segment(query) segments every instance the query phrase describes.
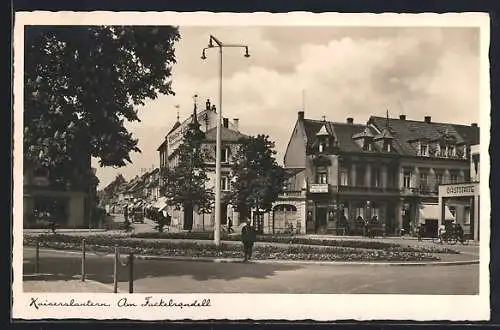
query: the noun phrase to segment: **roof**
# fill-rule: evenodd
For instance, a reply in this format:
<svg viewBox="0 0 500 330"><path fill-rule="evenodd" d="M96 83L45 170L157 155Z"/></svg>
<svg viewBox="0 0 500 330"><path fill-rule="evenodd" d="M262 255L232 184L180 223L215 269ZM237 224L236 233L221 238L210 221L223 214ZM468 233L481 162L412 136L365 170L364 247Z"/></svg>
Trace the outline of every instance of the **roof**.
<svg viewBox="0 0 500 330"><path fill-rule="evenodd" d="M353 139L354 135L364 132L366 129L372 136L376 135L373 129L365 125L357 124L339 123L327 121L307 119L304 119L303 122L306 135L308 149L316 144L317 138L316 134L324 125L331 135L335 136L338 143L339 150L343 152L365 152Z"/></svg>
<svg viewBox="0 0 500 330"><path fill-rule="evenodd" d="M479 144L479 127L470 126L445 123L432 122L428 123L423 121L405 120L373 116L369 118L369 123L380 129L385 128L388 121L390 133L394 138L393 145L401 155L415 155L415 150L409 142L421 139L426 139L430 141L436 141L440 139L446 134L454 136L457 144L465 143L469 145Z"/></svg>
<svg viewBox="0 0 500 330"><path fill-rule="evenodd" d="M230 129L223 126L221 126L221 140L225 142L237 142L240 138L247 137L247 135L241 133L241 132ZM206 132L205 135L205 141L216 141L216 127L214 127Z"/></svg>
<svg viewBox="0 0 500 330"><path fill-rule="evenodd" d="M284 168L285 176L290 177L292 177L296 175L301 172L305 171L305 168L291 167L286 167Z"/></svg>
<svg viewBox="0 0 500 330"><path fill-rule="evenodd" d="M182 124L178 121L176 121L173 126L167 134L168 136L171 133L181 125Z"/></svg>

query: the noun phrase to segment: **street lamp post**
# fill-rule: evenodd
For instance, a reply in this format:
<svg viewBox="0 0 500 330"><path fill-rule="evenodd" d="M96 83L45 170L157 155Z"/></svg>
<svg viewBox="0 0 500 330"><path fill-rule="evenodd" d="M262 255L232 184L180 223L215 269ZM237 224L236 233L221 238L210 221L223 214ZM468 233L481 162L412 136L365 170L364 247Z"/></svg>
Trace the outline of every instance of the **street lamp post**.
<svg viewBox="0 0 500 330"><path fill-rule="evenodd" d="M244 56L248 58L250 56L248 52L248 46L236 44L227 44L223 43L213 36L210 35L208 47L203 48L201 59L206 60L206 50L217 47L219 48L219 110L216 131L216 171L215 196L214 241L215 245L220 245L221 206L221 143L221 126L223 118L222 115L222 88L223 76L222 72L223 64L223 48L227 47L238 48L244 48L245 52Z"/></svg>

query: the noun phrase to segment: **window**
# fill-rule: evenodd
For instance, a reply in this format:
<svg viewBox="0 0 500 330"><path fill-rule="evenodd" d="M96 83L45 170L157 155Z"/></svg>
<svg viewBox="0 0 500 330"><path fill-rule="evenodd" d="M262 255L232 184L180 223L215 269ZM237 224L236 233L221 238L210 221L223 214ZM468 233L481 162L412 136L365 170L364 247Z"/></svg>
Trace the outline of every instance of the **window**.
<svg viewBox="0 0 500 330"><path fill-rule="evenodd" d="M441 173L436 173L436 182L439 186L440 185L444 183L443 178L443 174Z"/></svg>
<svg viewBox="0 0 500 330"><path fill-rule="evenodd" d="M363 149L366 151L372 151L372 146L369 140L365 140L364 142Z"/></svg>
<svg viewBox="0 0 500 330"><path fill-rule="evenodd" d="M221 190L224 191L229 191L230 189L230 181L228 177L222 177L221 180Z"/></svg>
<svg viewBox="0 0 500 330"><path fill-rule="evenodd" d="M448 157L452 157L456 156L456 150L455 146L451 145L453 146L449 146L448 151Z"/></svg>
<svg viewBox="0 0 500 330"><path fill-rule="evenodd" d="M470 225L471 217L471 208L469 207L465 207L464 210L464 224L466 225Z"/></svg>
<svg viewBox="0 0 500 330"><path fill-rule="evenodd" d="M411 173L410 171L406 171L404 172L403 183L403 187L406 188L410 188L411 184Z"/></svg>
<svg viewBox="0 0 500 330"><path fill-rule="evenodd" d="M424 144L423 144L421 145L420 146L420 155L423 156L428 156L428 145Z"/></svg>
<svg viewBox="0 0 500 330"><path fill-rule="evenodd" d="M439 149L439 153L440 157L446 157L447 155L448 151L447 147L443 145L442 147L440 144Z"/></svg>
<svg viewBox="0 0 500 330"><path fill-rule="evenodd" d="M356 218L360 217L364 219L364 209L363 207L359 207L357 208L356 209Z"/></svg>
<svg viewBox="0 0 500 330"><path fill-rule="evenodd" d="M226 163L229 161L229 157L230 149L229 147L225 147L222 149L221 158L221 162Z"/></svg>
<svg viewBox="0 0 500 330"><path fill-rule="evenodd" d="M390 142L386 142L385 145L384 151L385 150L387 152L391 152L391 146Z"/></svg>
<svg viewBox="0 0 500 330"><path fill-rule="evenodd" d="M450 182L451 184L455 184L458 183L458 176L455 172L454 174L451 174L450 177Z"/></svg>
<svg viewBox="0 0 500 330"><path fill-rule="evenodd" d="M316 176L316 182L314 183L322 184L326 184L327 182L327 174L325 173L317 173Z"/></svg>
<svg viewBox="0 0 500 330"><path fill-rule="evenodd" d="M324 152L324 145L325 144L321 143L319 145L319 152L322 153Z"/></svg>
<svg viewBox="0 0 500 330"><path fill-rule="evenodd" d="M428 174L426 173L420 173L420 189L423 190L427 190L428 186Z"/></svg>
<svg viewBox="0 0 500 330"><path fill-rule="evenodd" d="M348 170L344 168L343 167L340 171L340 185L345 186L349 185L348 174Z"/></svg>
<svg viewBox="0 0 500 330"><path fill-rule="evenodd" d="M317 166L316 171L315 183L322 184L327 184L328 182L327 172L327 168L323 167L318 167Z"/></svg>
<svg viewBox="0 0 500 330"><path fill-rule="evenodd" d="M378 168L373 168L372 173L372 186L375 187L379 187L381 185L380 174L380 169Z"/></svg>

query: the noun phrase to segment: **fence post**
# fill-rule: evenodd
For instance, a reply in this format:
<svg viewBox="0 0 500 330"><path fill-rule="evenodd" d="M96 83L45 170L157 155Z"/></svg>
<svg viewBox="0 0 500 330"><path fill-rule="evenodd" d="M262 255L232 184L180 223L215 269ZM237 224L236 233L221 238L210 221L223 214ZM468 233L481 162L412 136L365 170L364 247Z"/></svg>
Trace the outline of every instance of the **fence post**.
<svg viewBox="0 0 500 330"><path fill-rule="evenodd" d="M35 273L38 274L40 269L39 268L39 251L40 247L39 238L38 236L36 239L36 243L35 260Z"/></svg>
<svg viewBox="0 0 500 330"><path fill-rule="evenodd" d="M85 281L86 273L86 248L85 239L82 239L82 256L81 273L81 280L84 281Z"/></svg>
<svg viewBox="0 0 500 330"><path fill-rule="evenodd" d="M117 280L118 272L119 254L118 245L115 245L115 249L114 266L114 293L117 293L118 289L118 278Z"/></svg>
<svg viewBox="0 0 500 330"><path fill-rule="evenodd" d="M131 253L129 255L129 262L128 260L129 268L129 293L133 293L134 272L134 255L135 254Z"/></svg>

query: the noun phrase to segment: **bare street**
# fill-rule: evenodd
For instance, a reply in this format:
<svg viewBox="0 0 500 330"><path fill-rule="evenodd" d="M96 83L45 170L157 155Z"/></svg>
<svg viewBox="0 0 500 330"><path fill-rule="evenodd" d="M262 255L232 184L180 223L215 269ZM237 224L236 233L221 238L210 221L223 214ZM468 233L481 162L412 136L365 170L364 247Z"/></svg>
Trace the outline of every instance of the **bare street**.
<svg viewBox="0 0 500 330"><path fill-rule="evenodd" d="M295 293L316 294L320 293L339 294L462 294L468 295L478 294L479 286L479 265L411 266L339 265L286 264L278 263L221 263L189 261L145 260L136 259L134 270L134 293L191 293L195 292L218 293ZM44 291L39 281L51 281L70 280L81 274L81 259L79 253L71 252L40 250L40 275L34 275L35 251L26 247L24 251L24 291ZM109 256L97 256L90 253L87 257L87 278L104 284L103 287L112 292L113 288L113 258ZM119 292L128 292L128 274L126 268L120 266L119 279ZM125 255L121 259L125 263Z"/></svg>

